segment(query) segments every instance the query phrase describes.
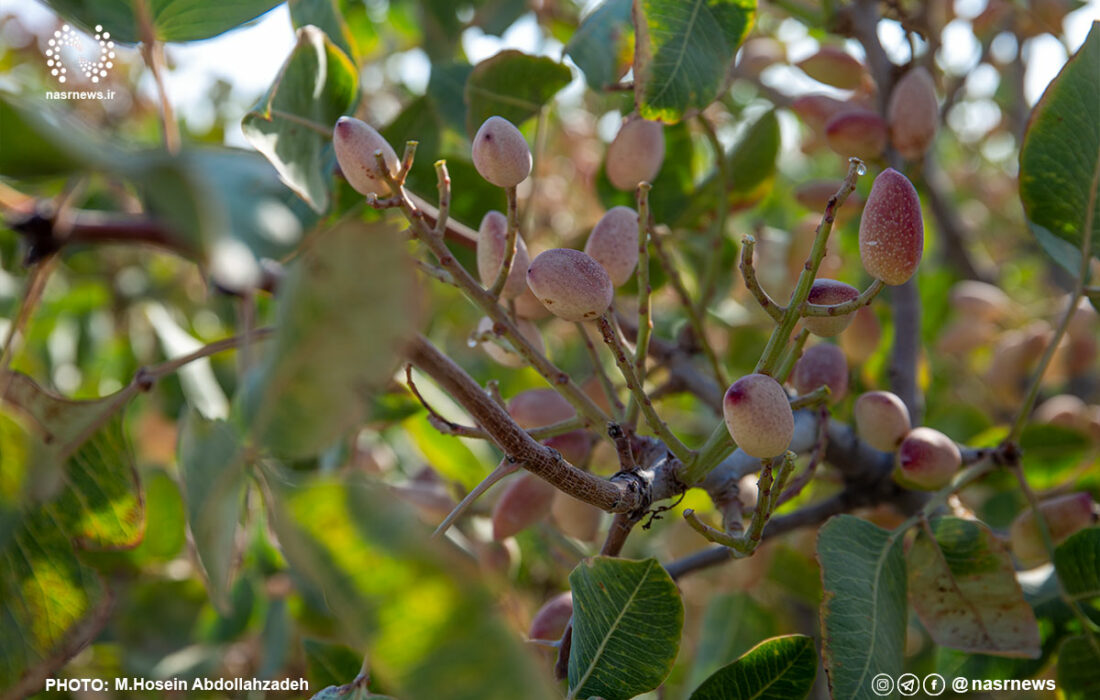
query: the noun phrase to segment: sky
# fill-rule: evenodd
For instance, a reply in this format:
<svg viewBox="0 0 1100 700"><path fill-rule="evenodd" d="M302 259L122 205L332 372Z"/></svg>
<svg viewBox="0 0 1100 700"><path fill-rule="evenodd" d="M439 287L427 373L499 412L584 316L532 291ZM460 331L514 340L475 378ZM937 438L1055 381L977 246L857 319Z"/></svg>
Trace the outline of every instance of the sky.
<svg viewBox="0 0 1100 700"><path fill-rule="evenodd" d="M206 41L168 45L167 52L174 68L167 77L167 89L172 102L182 116L200 128L215 117L206 98L210 86L220 78L232 85L232 117L240 116L269 87L295 40L285 3L246 26ZM968 19L980 13L987 0L957 0L955 9L959 17L947 27L940 67L953 75L967 75L967 95L976 101L959 119L962 125L972 122L975 129L981 129L983 118L993 118L982 106L982 99L992 96L999 80L995 70L973 70L980 49L968 29ZM539 33L533 15L529 14L520 19L502 38L485 36L478 28L466 31L461 44L470 60L475 63L507 47L561 58L562 45L554 40L538 41ZM1035 102L1068 57L1064 45L1046 34L1030 43L1025 59L1027 67L1025 90L1029 102ZM423 52L417 49L393 56L386 62L385 70L417 93L425 88L431 65ZM37 1L0 0L0 14L16 13L32 28L46 30L57 20L50 9ZM1083 42L1092 20L1100 19L1100 0L1094 0L1067 17L1064 27L1068 45L1073 51ZM779 36L788 47L788 57L795 61L813 52L817 45L797 22L789 21L780 28ZM787 91L811 90L822 91L822 87L793 68L785 68L764 77ZM880 39L895 60L905 60L909 52L897 23L884 22L880 26ZM584 86L579 76L560 99L574 99ZM230 129L225 138L230 145L246 145L239 129ZM151 95L155 87L147 73L138 88ZM601 132L617 127L617 118L601 122ZM364 87L369 89L370 76L364 74ZM859 55L861 49L853 43L850 50ZM134 50L118 47L121 53Z"/></svg>

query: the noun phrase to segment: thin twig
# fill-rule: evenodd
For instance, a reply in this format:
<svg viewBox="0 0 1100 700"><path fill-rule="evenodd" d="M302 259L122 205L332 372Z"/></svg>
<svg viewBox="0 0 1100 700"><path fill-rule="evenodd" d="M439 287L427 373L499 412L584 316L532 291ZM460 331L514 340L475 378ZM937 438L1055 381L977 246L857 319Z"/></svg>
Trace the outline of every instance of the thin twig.
<svg viewBox="0 0 1100 700"><path fill-rule="evenodd" d="M583 341L595 374L607 399L612 407L616 417L621 419L624 415L625 409L619 397L612 381L606 371L600 358L596 347L589 336L585 326L578 321L575 325L579 334Z"/></svg>
<svg viewBox="0 0 1100 700"><path fill-rule="evenodd" d="M507 205L507 234L505 248L505 256L496 278L488 293L495 299L499 298L511 271L516 252L519 226L517 194L515 186L506 187Z"/></svg>
<svg viewBox="0 0 1100 700"><path fill-rule="evenodd" d="M811 252L780 321L774 330L754 371L767 374L773 373L783 351L800 316L801 307L807 298L818 270L826 253L827 243L835 218L835 213L855 188L856 181L866 168L858 158L850 158L848 171L839 191L830 197L821 221L818 226Z"/></svg>
<svg viewBox="0 0 1100 700"><path fill-rule="evenodd" d="M466 512L473 503L490 488L505 477L519 470L520 465L506 458L499 463L497 467L468 493L443 520L432 533L431 537L438 537L445 533L462 514Z"/></svg>
<svg viewBox="0 0 1100 700"><path fill-rule="evenodd" d="M597 324L629 389L637 402L647 423L656 436L664 441L669 450L678 458L686 463L691 457L692 453L672 432L656 412L649 397L635 375L633 366L627 358L626 351L620 338L613 317L610 313L605 313L597 319Z"/></svg>
<svg viewBox="0 0 1100 700"><path fill-rule="evenodd" d="M678 269L666 251L661 241L661 237L654 232L651 237L661 265L678 295L697 343L704 353L719 384L724 386L728 383L724 371L718 358L705 333L703 321L697 312L684 283Z"/></svg>
<svg viewBox="0 0 1100 700"><path fill-rule="evenodd" d="M651 334L653 328L651 306L651 298L652 290L649 277L649 240L651 236L649 200L651 185L647 182L642 182L637 186L635 194L638 216L638 264L637 271L638 293L638 322L635 347L634 366L639 382L644 386L647 374L646 363ZM636 427L640 406L632 394L625 421L632 429Z"/></svg>
<svg viewBox="0 0 1100 700"><path fill-rule="evenodd" d="M739 266L746 287L751 293L761 307L777 323L781 321L787 309L775 302L761 286L756 275L753 261L753 257L756 240L752 235L745 235L742 239L742 247Z"/></svg>

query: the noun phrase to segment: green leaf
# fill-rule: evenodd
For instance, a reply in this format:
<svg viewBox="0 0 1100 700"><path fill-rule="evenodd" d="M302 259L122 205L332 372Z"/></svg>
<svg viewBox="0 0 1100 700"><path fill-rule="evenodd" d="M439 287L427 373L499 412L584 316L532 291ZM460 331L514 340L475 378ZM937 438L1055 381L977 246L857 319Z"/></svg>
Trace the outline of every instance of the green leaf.
<svg viewBox="0 0 1100 700"><path fill-rule="evenodd" d="M149 4L150 16L156 37L163 41L181 42L205 39L218 35L253 19L280 4L280 0L151 0ZM91 31L96 25L102 25L117 42L139 42L140 34L136 0L44 0L60 14Z"/></svg>
<svg viewBox="0 0 1100 700"><path fill-rule="evenodd" d="M351 109L357 99L358 77L356 67L342 50L318 27L306 26L297 30L297 43L270 89L243 119L242 128L248 141L273 164L283 182L319 212L325 211L329 203L329 190L335 155L331 143L331 131L337 119Z"/></svg>
<svg viewBox="0 0 1100 700"><path fill-rule="evenodd" d="M491 116L500 116L518 126L535 115L556 93L571 81L571 73L568 67L547 57L536 57L514 50L505 50L476 65L465 84L466 130L471 138L484 121Z"/></svg>
<svg viewBox="0 0 1100 700"><path fill-rule="evenodd" d="M25 513L13 536L0 551L0 686L14 697L23 697L38 690L42 682L91 640L106 623L110 599L96 573L79 561L67 535L59 526L51 509L42 506Z"/></svg>
<svg viewBox="0 0 1100 700"><path fill-rule="evenodd" d="M113 149L105 145L82 124L57 110L45 106L38 101L19 96L0 90L0 140L4 145L0 150L0 174L11 177L19 177L67 174L82 169L109 165L115 159Z"/></svg>
<svg viewBox="0 0 1100 700"><path fill-rule="evenodd" d="M1096 105L1100 103L1100 23L1094 22L1084 43L1048 87L1034 109L1021 147L1019 177L1021 198L1027 216L1036 231L1038 226L1080 251L1085 223L1091 223L1091 256L1100 255L1100 121L1095 119ZM1046 248L1052 244L1039 238ZM1054 256L1061 264L1065 256ZM1079 264L1072 272L1079 274Z"/></svg>
<svg viewBox="0 0 1100 700"><path fill-rule="evenodd" d="M356 66L359 62L359 55L354 37L340 9L340 0L288 0L288 6L293 26L297 29L312 25L322 30L325 34Z"/></svg>
<svg viewBox="0 0 1100 700"><path fill-rule="evenodd" d="M930 530L920 529L908 553L909 589L914 609L936 644L967 652L1033 658L1040 655L1040 635L1034 613L1024 598L1007 548L983 523L951 517L941 517L931 523Z"/></svg>
<svg viewBox="0 0 1100 700"><path fill-rule="evenodd" d="M587 83L593 90L603 90L618 81L626 69L621 60L622 54L632 32L631 16L633 0L605 0L586 16L563 50L583 72Z"/></svg>
<svg viewBox="0 0 1100 700"><path fill-rule="evenodd" d="M296 574L324 592L324 597L350 644L370 648L371 674L396 696L409 700L546 700L553 695L526 648L497 618L494 599L481 585L473 563L429 538L428 530L390 497L386 488L358 477L345 484L322 481L288 484L283 473L270 480L272 522L288 561Z"/></svg>
<svg viewBox="0 0 1100 700"><path fill-rule="evenodd" d="M773 616L746 593L733 593L716 596L710 600L703 615L703 625L696 653L687 684L687 688L694 688L723 665L735 660L754 645L761 636L768 637L776 634L777 624Z"/></svg>
<svg viewBox="0 0 1100 700"><path fill-rule="evenodd" d="M905 560L902 552L901 537L854 516L840 515L830 519L818 533L817 556L821 565L824 597L821 615L824 630L823 657L833 697L871 700L877 697L872 690L872 678L881 672L896 677L902 673L907 617Z"/></svg>
<svg viewBox="0 0 1100 700"><path fill-rule="evenodd" d="M781 147L780 129L775 109L764 113L746 129L743 135L732 148L727 159L727 170L730 174L729 188L734 194L748 195L770 181L776 169L776 163Z"/></svg>
<svg viewBox="0 0 1100 700"><path fill-rule="evenodd" d="M0 415L3 439L0 443L0 496L10 504L18 495L23 507L9 511L5 502L4 526L0 536L0 686L18 698L36 691L43 680L89 643L104 625L111 600L97 574L81 562L75 548L98 551L131 548L140 543L145 527L144 509L136 473L119 414L130 394L125 392L93 401L70 401L44 391L25 375L7 371L0 373L6 404ZM4 412L14 408L14 416Z"/></svg>
<svg viewBox="0 0 1100 700"><path fill-rule="evenodd" d="M813 685L818 663L816 650L812 638L802 635L787 635L763 641L737 660L721 668L707 679L691 696L691 700L798 700L806 697Z"/></svg>
<svg viewBox="0 0 1100 700"><path fill-rule="evenodd" d="M27 376L17 372L0 372L0 385L6 388L5 400L33 424L26 485L30 499L42 503L55 502L59 507L55 517L58 525L82 548L96 550L117 550L133 548L141 541L144 528L144 511L135 467L118 414L131 394L121 393L90 401L72 401L45 391Z"/></svg>
<svg viewBox="0 0 1100 700"><path fill-rule="evenodd" d="M178 450L179 475L182 481L190 528L198 557L205 571L212 602L224 614L231 608L228 594L236 552L235 542L246 479L247 460L244 445L236 429L224 420L207 420L196 409L190 409L182 420Z"/></svg>
<svg viewBox="0 0 1100 700"><path fill-rule="evenodd" d="M183 150L177 157L155 152L135 156L120 173L134 182L147 209L168 224L175 234L192 248L191 253L201 261L211 263L216 281L229 285L259 273L258 267L235 253L243 247L255 257L282 258L295 249L318 218L317 214L282 184L263 157L250 151L228 148L195 148ZM217 259L227 252L231 252L228 275L223 274Z"/></svg>
<svg viewBox="0 0 1100 700"><path fill-rule="evenodd" d="M474 67L465 62L433 63L426 94L434 104L437 112L449 127L459 134L466 135L466 110L465 86Z"/></svg>
<svg viewBox="0 0 1100 700"><path fill-rule="evenodd" d="M756 0L640 0L636 6L635 21L637 34L634 67L636 101L644 118L672 123L680 120L690 111L702 110L717 98L739 46L755 18Z"/></svg>
<svg viewBox="0 0 1100 700"><path fill-rule="evenodd" d="M1100 642L1093 633L1091 638L1085 635L1078 635L1067 638L1059 648L1057 667L1057 687L1067 700L1087 700L1100 696Z"/></svg>
<svg viewBox="0 0 1100 700"><path fill-rule="evenodd" d="M307 675L311 687L322 687L341 684L350 678L354 678L360 671L363 660L362 656L345 645L313 639L304 639L302 643L307 667Z"/></svg>
<svg viewBox="0 0 1100 700"><path fill-rule="evenodd" d="M416 278L411 270L397 225L381 222L370 224L348 221L315 237L314 242L288 269L278 291L275 338L265 344L267 353L261 365L247 377L241 406L246 424L260 444L282 458L300 458L317 455L358 422L364 412L366 395L394 373L400 341L411 331L417 315Z"/></svg>
<svg viewBox="0 0 1100 700"><path fill-rule="evenodd" d="M1092 527L1081 530L1065 540L1055 550L1054 565L1065 592L1072 600L1082 601L1100 598L1100 527Z"/></svg>
<svg viewBox="0 0 1100 700"><path fill-rule="evenodd" d="M417 449L432 468L447 480L461 483L466 490L472 489L487 476L492 466L492 454L486 450L484 441L466 441L440 433L426 420L424 413L418 413L402 423L402 427ZM476 455L474 449L479 449Z"/></svg>
<svg viewBox="0 0 1100 700"><path fill-rule="evenodd" d="M568 666L569 698L603 697L607 700L624 700L657 687L667 676L677 656L683 622L683 606L675 582L654 558L638 561L599 556L581 562L569 576L573 596L574 610L571 653Z"/></svg>

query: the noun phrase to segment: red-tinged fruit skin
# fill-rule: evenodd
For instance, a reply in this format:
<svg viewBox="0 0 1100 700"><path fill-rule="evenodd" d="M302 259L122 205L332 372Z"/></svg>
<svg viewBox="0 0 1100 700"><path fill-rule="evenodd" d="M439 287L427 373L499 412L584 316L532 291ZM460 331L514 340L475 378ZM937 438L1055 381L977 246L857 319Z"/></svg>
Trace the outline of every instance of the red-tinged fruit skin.
<svg viewBox="0 0 1100 700"><path fill-rule="evenodd" d="M1054 545L1059 545L1075 532L1095 524L1097 520L1097 510L1091 494L1084 491L1061 496L1044 501L1039 504L1040 510L1044 516ZM1029 569L1043 564L1050 560L1042 539L1033 509L1029 508L1018 515L1010 527L1010 540L1012 551L1022 568Z"/></svg>
<svg viewBox="0 0 1100 700"><path fill-rule="evenodd" d="M482 349L495 361L504 367L517 368L525 364L522 356L505 348L501 345L490 340L481 342ZM520 318L516 322L516 326L522 336L527 340L541 353L545 353L545 344L537 326L528 320ZM494 322L488 317L481 317L477 327L476 333L479 338L493 330Z"/></svg>
<svg viewBox="0 0 1100 700"><path fill-rule="evenodd" d="M866 271L874 277L891 286L905 284L915 273L923 255L924 229L919 197L911 182L896 170L889 168L876 177L860 220L859 243L861 260Z"/></svg>
<svg viewBox="0 0 1100 700"><path fill-rule="evenodd" d="M499 211L491 210L483 218L479 227L477 245L477 265L480 278L484 287L489 288L494 284L506 257L508 226L507 217ZM526 270L530 263L529 255L524 240L517 232L516 248L509 274L501 292L501 297L507 299L518 297L526 288Z"/></svg>
<svg viewBox="0 0 1100 700"><path fill-rule="evenodd" d="M857 310L853 315L853 319L848 329L838 337L841 346L848 358L850 365L861 365L873 355L881 341L882 333L881 324L874 312L868 305Z"/></svg>
<svg viewBox="0 0 1100 700"><path fill-rule="evenodd" d="M741 74L753 77L758 77L762 71L773 64L785 62L786 58L786 52L782 44L769 37L756 37L746 40L742 45L737 64L738 70Z"/></svg>
<svg viewBox="0 0 1100 700"><path fill-rule="evenodd" d="M625 284L633 274L638 262L638 216L636 210L625 206L616 206L606 212L593 229L586 243L584 251L604 267L615 287Z"/></svg>
<svg viewBox="0 0 1100 700"><path fill-rule="evenodd" d="M588 432L580 429L545 439L543 444L558 451L566 461L574 465L583 464L591 451L592 444Z"/></svg>
<svg viewBox="0 0 1100 700"><path fill-rule="evenodd" d="M556 641L561 638L573 614L573 606L571 592L567 591L551 598L538 610L532 619L528 634L529 639L549 640Z"/></svg>
<svg viewBox="0 0 1100 700"><path fill-rule="evenodd" d="M836 280L820 278L814 280L807 298L808 303L819 305L831 306L847 302L856 299L859 295L859 291L850 285ZM853 319L853 313L826 317L804 317L804 326L812 333L820 337L832 337L838 335L846 329Z"/></svg>
<svg viewBox="0 0 1100 700"><path fill-rule="evenodd" d="M994 285L974 280L963 280L952 287L950 294L951 307L960 318L970 321L976 319L990 321L997 321L1007 316L1012 307L1012 301L1004 291Z"/></svg>
<svg viewBox="0 0 1100 700"><path fill-rule="evenodd" d="M510 400L507 405L507 411L520 427L527 430L546 426L573 418L576 414L574 408L557 392L552 389L531 389L519 393Z"/></svg>
<svg viewBox="0 0 1100 700"><path fill-rule="evenodd" d="M887 114L891 144L905 159L914 160L921 158L936 136L939 120L939 106L937 101L934 81L927 69L922 66L917 66L906 73L896 84L891 94Z"/></svg>
<svg viewBox="0 0 1100 700"><path fill-rule="evenodd" d="M565 535L587 542L594 542L598 534L602 513L598 508L559 491L555 496L551 510L551 515L554 525Z"/></svg>
<svg viewBox="0 0 1100 700"><path fill-rule="evenodd" d="M949 437L938 431L927 427L918 427L907 434L898 447L894 475L895 481L904 487L917 490L937 490L947 485L961 466L961 454L956 444Z"/></svg>
<svg viewBox="0 0 1100 700"><path fill-rule="evenodd" d="M633 191L640 182L644 181L652 183L660 170L665 154L665 145L663 128L660 123L634 117L624 123L608 148L605 161L605 168L608 179L615 188L625 191Z"/></svg>
<svg viewBox="0 0 1100 700"><path fill-rule="evenodd" d="M399 162L393 147L372 127L359 119L344 116L337 120L333 133L334 148L341 171L354 189L364 195L373 194L381 196L389 193L389 188L382 173L378 167L375 152L381 151L391 175L397 174L399 167Z"/></svg>
<svg viewBox="0 0 1100 700"><path fill-rule="evenodd" d="M862 63L857 59L841 49L836 47L826 46L813 55L796 63L799 68L810 77L819 82L837 88L850 90L858 88L861 84L865 75Z"/></svg>
<svg viewBox="0 0 1100 700"><path fill-rule="evenodd" d="M514 298L516 314L520 318L532 320L537 320L549 317L551 314L541 302L540 303L526 284L526 273L524 270L524 288L522 293L518 296Z"/></svg>
<svg viewBox="0 0 1100 700"><path fill-rule="evenodd" d="M828 146L836 153L846 158L854 156L866 160L874 160L881 154L887 143L887 123L873 111L860 108L856 108L840 112L828 120L825 126L825 136Z"/></svg>
<svg viewBox="0 0 1100 700"><path fill-rule="evenodd" d="M548 515L556 490L554 486L531 473L522 473L508 485L497 501L493 509L491 518L494 540L499 541L514 535Z"/></svg>
<svg viewBox="0 0 1100 700"><path fill-rule="evenodd" d="M788 396L779 383L769 376L755 373L740 378L728 388L723 401L723 412L727 428L738 447L751 456L763 459L782 455L787 449L793 436L794 422Z"/></svg>
<svg viewBox="0 0 1100 700"><path fill-rule="evenodd" d="M536 296L550 312L562 319L577 322L594 320L607 310L613 298L614 288L610 277L602 265L586 253L571 249L559 248L545 251L536 257L527 270L527 283Z"/></svg>
<svg viewBox="0 0 1100 700"><path fill-rule="evenodd" d="M472 147L472 160L479 174L490 183L503 188L514 187L528 177L532 168L532 156L528 145L521 132L510 121L498 116L491 116L482 124L473 140Z"/></svg>
<svg viewBox="0 0 1100 700"><path fill-rule="evenodd" d="M797 362L791 375L791 384L800 395L805 395L823 386L828 386L830 392L829 403L837 403L848 394L849 373L847 360L843 352L838 346L826 342L808 348Z"/></svg>
<svg viewBox="0 0 1100 700"><path fill-rule="evenodd" d="M852 107L848 103L826 95L816 94L810 94L795 98L791 103L790 107L801 120L817 134L823 135L826 123L832 118L843 111L849 111Z"/></svg>
<svg viewBox="0 0 1100 700"><path fill-rule="evenodd" d="M876 449L885 452L894 452L910 430L911 424L908 409L899 397L891 392L881 391L872 391L860 395L855 402L853 412L858 432L863 441Z"/></svg>

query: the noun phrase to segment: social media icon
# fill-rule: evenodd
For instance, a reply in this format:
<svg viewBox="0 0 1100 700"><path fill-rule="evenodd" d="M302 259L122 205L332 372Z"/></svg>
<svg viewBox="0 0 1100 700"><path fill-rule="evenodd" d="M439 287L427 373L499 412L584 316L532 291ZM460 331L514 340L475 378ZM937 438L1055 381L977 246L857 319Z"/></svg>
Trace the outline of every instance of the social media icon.
<svg viewBox="0 0 1100 700"><path fill-rule="evenodd" d="M968 680L964 677L956 677L952 682L952 688L955 693L966 693L969 689L969 685Z"/></svg>
<svg viewBox="0 0 1100 700"><path fill-rule="evenodd" d="M881 673L873 677L871 684L872 691L878 696L883 697L890 695L893 691L894 685L893 679L889 674Z"/></svg>
<svg viewBox="0 0 1100 700"><path fill-rule="evenodd" d="M915 674L907 673L900 676L897 680L897 689L900 694L907 697L916 695L921 689L921 683L919 678Z"/></svg>
<svg viewBox="0 0 1100 700"><path fill-rule="evenodd" d="M929 696L937 696L943 693L946 688L946 680L940 675L935 673L931 673L924 678L922 684L922 688L925 694Z"/></svg>

